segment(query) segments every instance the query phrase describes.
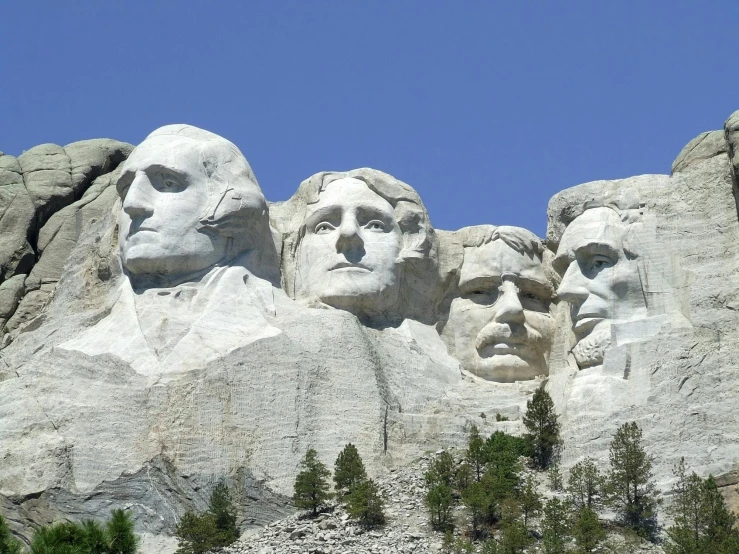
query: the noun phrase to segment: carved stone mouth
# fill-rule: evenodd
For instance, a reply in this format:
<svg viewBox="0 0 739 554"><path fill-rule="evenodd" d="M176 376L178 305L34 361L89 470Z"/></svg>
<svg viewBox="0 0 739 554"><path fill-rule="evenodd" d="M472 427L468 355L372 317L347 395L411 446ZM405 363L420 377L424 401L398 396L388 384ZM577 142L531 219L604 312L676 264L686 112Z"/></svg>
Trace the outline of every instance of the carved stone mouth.
<svg viewBox="0 0 739 554"><path fill-rule="evenodd" d="M605 318L600 316L586 316L588 315L578 317L574 324L573 329L575 333L578 337L582 337L588 334L601 322L605 320Z"/></svg>
<svg viewBox="0 0 739 554"><path fill-rule="evenodd" d="M339 270L350 271L354 271L371 272L371 270L365 266L361 264L354 264L347 262L340 262L329 269L329 271L335 271Z"/></svg>

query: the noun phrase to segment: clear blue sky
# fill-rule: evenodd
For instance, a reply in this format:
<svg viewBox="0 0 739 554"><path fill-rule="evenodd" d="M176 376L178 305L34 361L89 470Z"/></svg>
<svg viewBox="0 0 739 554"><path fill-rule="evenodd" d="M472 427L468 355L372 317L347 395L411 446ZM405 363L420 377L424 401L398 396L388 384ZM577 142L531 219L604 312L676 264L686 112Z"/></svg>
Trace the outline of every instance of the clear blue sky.
<svg viewBox="0 0 739 554"><path fill-rule="evenodd" d="M182 122L200 126L229 138L243 150L269 200L288 199L301 180L316 172L370 166L386 171L414 186L423 197L436 227L450 229L481 223L522 225L544 235L548 198L557 191L586 181L666 172L683 145L700 132L719 128L739 103L739 1L520 1L348 0L322 1L45 1L13 0L3 3L0 72L0 150L15 155L41 142L65 143L104 136L137 143L159 125Z"/></svg>

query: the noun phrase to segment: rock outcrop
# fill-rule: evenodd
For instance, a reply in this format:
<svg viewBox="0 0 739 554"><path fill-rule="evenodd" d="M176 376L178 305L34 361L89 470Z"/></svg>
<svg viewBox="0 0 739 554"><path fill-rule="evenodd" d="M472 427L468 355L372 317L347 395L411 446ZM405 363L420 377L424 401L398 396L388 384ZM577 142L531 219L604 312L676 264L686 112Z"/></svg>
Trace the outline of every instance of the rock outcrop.
<svg viewBox="0 0 739 554"><path fill-rule="evenodd" d="M724 488L736 487L739 455L736 364L739 321L739 219L736 212L738 111L721 131L705 132L688 144L674 161L671 173L583 184L558 193L550 200L546 241L523 229L488 225L449 231L436 231L416 190L377 169L319 173L307 179L290 201L269 205L239 148L212 133L181 124L158 129L137 148L107 140L35 147L17 158L0 155L0 322L4 335L0 357L0 506L17 532L27 537L31 527L61 518L103 518L111 507L127 506L152 551L161 552L184 510L204 508L213 483L225 478L238 500L242 524L255 528L290 515L292 484L306 449L313 446L329 466L347 441L356 444L371 474L380 478L439 448L463 445L472 422L486 435L497 429L520 434L526 402L537 388L545 386L555 400L564 429L564 469L588 455L605 462L613 430L628 420L640 423L647 449L659 454L655 471L661 488L670 488L672 464L683 455L690 470L717 475ZM397 535L395 545L431 545L426 538ZM367 537L347 538L364 549Z"/></svg>

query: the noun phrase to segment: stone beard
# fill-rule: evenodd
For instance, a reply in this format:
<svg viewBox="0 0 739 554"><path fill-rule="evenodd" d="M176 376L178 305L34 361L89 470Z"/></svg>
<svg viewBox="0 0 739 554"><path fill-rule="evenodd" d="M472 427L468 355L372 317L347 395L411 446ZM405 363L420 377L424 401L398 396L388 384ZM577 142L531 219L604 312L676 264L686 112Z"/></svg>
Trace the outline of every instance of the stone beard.
<svg viewBox="0 0 739 554"><path fill-rule="evenodd" d="M572 221L563 234L554 263L562 278L557 294L560 299L570 304L572 326L576 342L572 351L580 369L603 364L604 353L611 345L611 324L647 317L647 308L637 262L637 255L629 245L629 237L636 223L629 223L614 209L607 207L590 208Z"/></svg>
<svg viewBox="0 0 739 554"><path fill-rule="evenodd" d="M398 303L399 289L399 269L398 258L402 249L402 233L396 219L393 206L386 200L374 192L361 180L354 178L343 178L330 182L321 193L317 203L309 205L305 221L305 233L299 246L299 262L302 294L315 296L325 304L357 314L369 315L387 313Z"/></svg>
<svg viewBox="0 0 739 554"><path fill-rule="evenodd" d="M532 379L537 376L548 374L548 359L553 329L549 310L553 288L542 262L543 247L533 234L521 228L502 227L494 231L512 237L508 242L496 234L494 239L477 246L464 248L464 260L460 272L458 296L452 300L447 327L451 330L456 356L467 370L487 380L502 382L511 382ZM521 248L527 242L540 245L535 251Z"/></svg>

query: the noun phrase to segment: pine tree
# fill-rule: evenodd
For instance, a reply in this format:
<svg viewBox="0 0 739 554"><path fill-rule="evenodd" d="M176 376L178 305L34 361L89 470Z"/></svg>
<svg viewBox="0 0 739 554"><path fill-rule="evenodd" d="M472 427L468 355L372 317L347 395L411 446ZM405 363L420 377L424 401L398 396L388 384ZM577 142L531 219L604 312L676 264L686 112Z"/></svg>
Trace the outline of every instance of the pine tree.
<svg viewBox="0 0 739 554"><path fill-rule="evenodd" d="M213 515L216 528L218 534L217 541L217 546L227 546L236 541L239 537L239 530L236 524L237 514L227 486L224 481L219 481L214 488L210 496L208 512Z"/></svg>
<svg viewBox="0 0 739 554"><path fill-rule="evenodd" d="M724 554L739 552L739 532L734 527L737 517L728 510L712 476L704 480L694 473L687 475L683 458L673 471L678 480L673 493L674 499L669 511L674 518L674 523L667 531L668 541L665 547L666 554L696 554L706 552L713 554Z"/></svg>
<svg viewBox="0 0 739 554"><path fill-rule="evenodd" d="M528 437L531 443L532 459L535 469L544 469L548 467L556 446L560 440L559 435L560 427L551 397L544 389L537 389L532 398L527 403L527 410L523 417L523 422L528 431Z"/></svg>
<svg viewBox="0 0 739 554"><path fill-rule="evenodd" d="M216 547L216 527L214 515L208 512L202 514L198 514L192 511L188 511L183 514L175 530L175 535L178 540L178 549L175 554L203 554Z"/></svg>
<svg viewBox="0 0 739 554"><path fill-rule="evenodd" d="M586 459L575 464L570 471L567 487L567 492L570 500L573 505L578 510L585 507L595 510L599 507L601 492L603 488L603 479L596 465L592 459L588 457Z"/></svg>
<svg viewBox="0 0 739 554"><path fill-rule="evenodd" d="M527 453L526 440L496 430L485 442L486 468L484 479L488 482L493 499L498 502L513 494L520 482L519 474L522 468L518 458Z"/></svg>
<svg viewBox="0 0 739 554"><path fill-rule="evenodd" d="M536 517L540 511L542 506L541 499L535 487L532 476L529 475L519 493L519 503L523 518L523 523L526 528L528 527L529 518Z"/></svg>
<svg viewBox="0 0 739 554"><path fill-rule="evenodd" d="M0 515L0 554L21 554L21 543L13 537L9 527L6 521L2 515Z"/></svg>
<svg viewBox="0 0 739 554"><path fill-rule="evenodd" d="M569 506L557 498L554 498L546 502L543 510L544 514L542 522L542 545L544 554L565 554L566 550L566 543L570 533L569 514Z"/></svg>
<svg viewBox="0 0 739 554"><path fill-rule="evenodd" d="M425 502L429 510L433 527L439 530L445 530L451 528L451 514L453 505L454 459L451 453L442 450L432 461L424 476L428 491L425 496Z"/></svg>
<svg viewBox="0 0 739 554"><path fill-rule="evenodd" d="M430 486L425 496L425 501L430 513L432 526L438 530L443 530L448 529L451 525L451 517L453 505L453 488L440 484Z"/></svg>
<svg viewBox="0 0 739 554"><path fill-rule="evenodd" d="M560 467L560 449L558 445L554 450L548 470L548 477L551 490L559 492L563 489L563 479Z"/></svg>
<svg viewBox="0 0 739 554"><path fill-rule="evenodd" d="M610 462L611 468L608 478L609 501L619 514L623 524L637 532L642 537L653 539L656 531L656 497L652 471L653 458L647 454L642 445L642 431L635 422L628 422L619 427L610 445Z"/></svg>
<svg viewBox="0 0 739 554"><path fill-rule="evenodd" d="M577 514L572 530L575 541L578 548L577 554L588 554L594 551L597 545L606 537L606 533L599 521L596 513L588 507L583 507Z"/></svg>
<svg viewBox="0 0 739 554"><path fill-rule="evenodd" d="M488 489L484 480L479 482L475 481L466 488L461 493L462 502L469 512L472 529L472 535L473 539L477 539L480 534L480 527L489 512L492 500Z"/></svg>
<svg viewBox="0 0 739 554"><path fill-rule="evenodd" d="M110 519L106 522L105 531L105 539L107 543L107 554L135 554L139 540L134 531L134 524L132 519L130 513L120 509L113 509Z"/></svg>
<svg viewBox="0 0 739 554"><path fill-rule="evenodd" d="M367 477L363 463L356 447L349 442L339 454L335 462L334 471L334 478L335 488L337 492L346 492L350 490L353 485L365 481Z"/></svg>
<svg viewBox="0 0 739 554"><path fill-rule="evenodd" d="M294 486L294 491L293 500L296 506L300 508L309 509L314 517L318 514L318 509L328 501L332 496L329 492L329 484L327 480L331 475L330 471L326 467L318 458L317 452L313 448L309 448L300 464L304 469L297 475Z"/></svg>
<svg viewBox="0 0 739 554"><path fill-rule="evenodd" d="M376 484L370 479L366 479L358 483L353 484L346 498L347 511L352 518L358 520L360 524L369 527L381 525L385 522L384 507L384 501Z"/></svg>
<svg viewBox="0 0 739 554"><path fill-rule="evenodd" d="M519 554L524 552L526 548L532 544L535 540L529 535L528 531L521 521L514 521L510 522L503 522L499 544L499 550L500 554Z"/></svg>
<svg viewBox="0 0 739 554"><path fill-rule="evenodd" d="M466 460L470 465L474 472L476 480L479 482L485 469L486 456L485 443L484 439L482 438L476 425L471 426L467 450L465 456Z"/></svg>

